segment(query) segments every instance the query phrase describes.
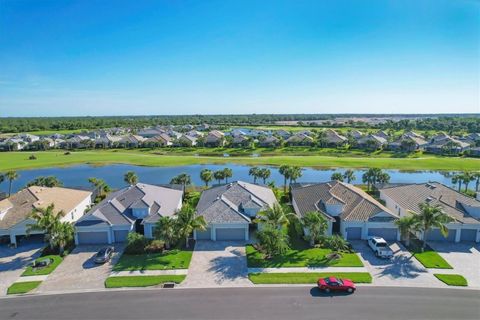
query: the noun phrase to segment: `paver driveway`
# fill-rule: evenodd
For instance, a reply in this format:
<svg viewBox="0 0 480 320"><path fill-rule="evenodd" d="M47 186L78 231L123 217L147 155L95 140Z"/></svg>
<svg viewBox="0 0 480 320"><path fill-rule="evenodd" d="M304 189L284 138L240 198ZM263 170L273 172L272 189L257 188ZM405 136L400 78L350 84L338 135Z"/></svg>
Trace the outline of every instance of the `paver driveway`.
<svg viewBox="0 0 480 320"><path fill-rule="evenodd" d="M428 245L438 252L454 269L448 273L454 273L463 275L467 280L470 287L480 287L480 244L472 243L459 243L437 242L429 242ZM438 273L447 273L441 269Z"/></svg>
<svg viewBox="0 0 480 320"><path fill-rule="evenodd" d="M90 245L88 246L77 246L64 260L48 277L36 290L43 293L49 292L72 291L77 291L93 289L104 289L104 281L110 274L113 264L117 262L120 255L124 248L124 245L115 245L115 253L111 261L99 266L93 262L94 256L103 245Z"/></svg>
<svg viewBox="0 0 480 320"><path fill-rule="evenodd" d="M26 265L32 261L40 255L40 250L45 244L41 242L25 242L17 248L10 248L5 245L0 245L0 295L6 295L8 287L18 279L23 272Z"/></svg>
<svg viewBox="0 0 480 320"><path fill-rule="evenodd" d="M373 276L373 285L396 286L413 286L444 287L445 285L437 279L430 273L400 244L396 242L390 245L394 253L394 257L389 260L376 257L368 245L366 241L357 240L359 241L351 241L353 247L358 253L368 271Z"/></svg>
<svg viewBox="0 0 480 320"><path fill-rule="evenodd" d="M245 242L218 241L218 242L202 240L196 243L186 280L182 284L183 287L239 287L252 286L252 284L248 279L248 272L245 248Z"/></svg>

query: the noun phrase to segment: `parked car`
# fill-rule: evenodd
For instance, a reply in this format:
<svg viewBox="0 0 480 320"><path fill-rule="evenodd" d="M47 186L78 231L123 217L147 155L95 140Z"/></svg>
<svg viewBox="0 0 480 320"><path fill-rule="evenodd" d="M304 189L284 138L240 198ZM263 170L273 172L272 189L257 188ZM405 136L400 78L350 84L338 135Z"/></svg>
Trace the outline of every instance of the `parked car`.
<svg viewBox="0 0 480 320"><path fill-rule="evenodd" d="M342 291L350 293L353 293L356 289L356 287L353 281L348 279L342 279L334 277L325 277L327 278L322 278L318 280L317 284L319 289L323 291L328 293L332 291Z"/></svg>
<svg viewBox="0 0 480 320"><path fill-rule="evenodd" d="M95 254L94 262L100 264L102 264L108 262L111 258L114 252L114 247L110 246L106 247L104 247L98 251L96 255Z"/></svg>
<svg viewBox="0 0 480 320"><path fill-rule="evenodd" d="M386 241L382 238L373 236L375 237L369 237L368 240L369 247L371 248L377 257L389 259L393 257L393 252Z"/></svg>

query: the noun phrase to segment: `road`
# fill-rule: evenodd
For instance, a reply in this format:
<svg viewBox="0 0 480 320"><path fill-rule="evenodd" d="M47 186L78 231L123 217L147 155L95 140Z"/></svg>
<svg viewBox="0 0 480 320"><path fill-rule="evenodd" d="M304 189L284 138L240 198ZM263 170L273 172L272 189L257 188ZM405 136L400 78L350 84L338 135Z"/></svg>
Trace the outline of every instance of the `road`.
<svg viewBox="0 0 480 320"><path fill-rule="evenodd" d="M368 320L423 319L480 319L480 291L445 289L388 288L362 287L354 295L329 295L321 294L315 289L296 287L288 288L236 288L214 289L173 289L130 291L117 291L73 294L16 297L0 299L0 319L159 319L276 319L364 319Z"/></svg>

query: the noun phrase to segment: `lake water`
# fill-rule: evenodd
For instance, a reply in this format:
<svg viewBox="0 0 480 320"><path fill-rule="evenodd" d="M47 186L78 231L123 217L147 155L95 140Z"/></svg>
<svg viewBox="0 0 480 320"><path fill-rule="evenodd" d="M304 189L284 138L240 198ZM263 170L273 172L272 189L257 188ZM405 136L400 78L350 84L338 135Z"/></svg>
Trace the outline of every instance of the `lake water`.
<svg viewBox="0 0 480 320"><path fill-rule="evenodd" d="M134 171L139 177L140 181L145 183L160 184L168 183L172 177L181 173L186 173L190 175L195 185L204 185L199 176L201 170L205 168L213 170L218 170L227 167L224 165L197 165L170 167L148 167L129 165L119 165L94 166L82 165L59 168L34 169L18 171L19 175L19 179L15 180L13 184L12 190L16 191L22 188L30 181L39 176L55 176L63 182L64 186L71 187L89 186L88 178L93 177L104 179L112 188L119 188L124 186L123 175L128 171ZM427 171L410 171L386 170L391 176L390 183L418 183L432 181L440 182L447 185L452 185L447 172ZM322 182L329 181L333 172L337 171L342 173L347 169L322 169L304 168L302 177L297 182ZM243 165L228 165L233 171L233 177L229 181L238 180L243 180L249 182L253 180L248 174L250 167ZM277 167L269 167L271 170L271 177L266 181L274 181L276 185L283 185L283 176L279 174ZM361 183L361 177L365 170L355 170L356 180L352 183ZM6 181L0 185L0 190L4 191L8 191L8 182Z"/></svg>

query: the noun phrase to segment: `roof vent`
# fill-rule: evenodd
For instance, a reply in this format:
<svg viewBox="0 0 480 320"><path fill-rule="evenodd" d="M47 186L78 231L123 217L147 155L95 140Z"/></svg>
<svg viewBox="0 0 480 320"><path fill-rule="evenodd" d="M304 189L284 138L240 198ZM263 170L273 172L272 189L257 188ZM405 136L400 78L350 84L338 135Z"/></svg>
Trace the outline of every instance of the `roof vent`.
<svg viewBox="0 0 480 320"><path fill-rule="evenodd" d="M427 203L429 203L434 200L432 197L427 197L426 200Z"/></svg>

